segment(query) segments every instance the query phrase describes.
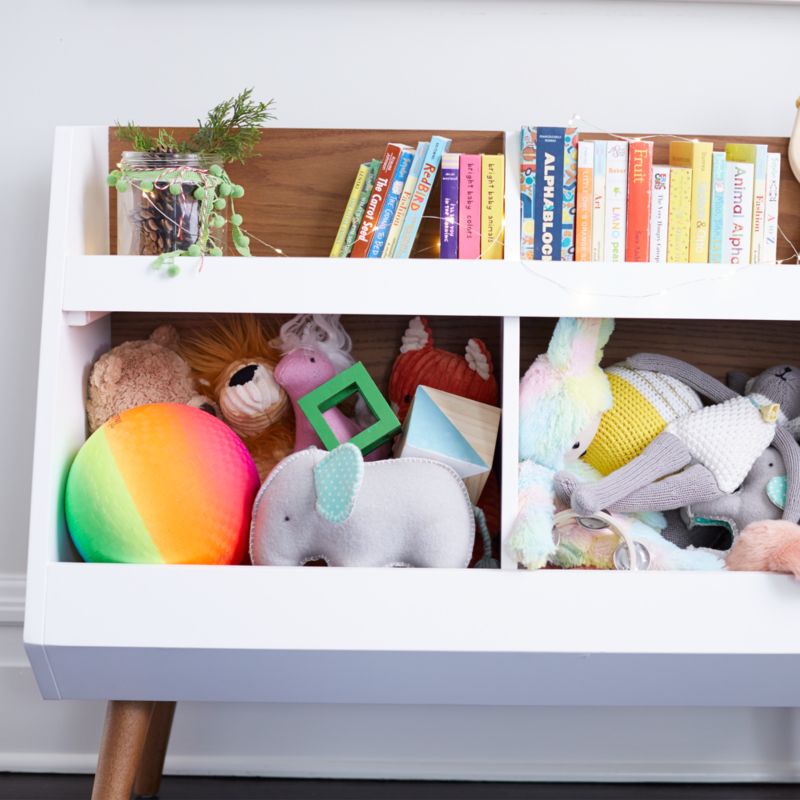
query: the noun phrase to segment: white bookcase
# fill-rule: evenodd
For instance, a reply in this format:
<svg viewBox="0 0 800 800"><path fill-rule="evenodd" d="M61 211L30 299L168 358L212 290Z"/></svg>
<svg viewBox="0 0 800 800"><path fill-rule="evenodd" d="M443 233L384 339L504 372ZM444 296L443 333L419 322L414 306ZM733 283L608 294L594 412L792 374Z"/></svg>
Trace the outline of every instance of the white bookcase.
<svg viewBox="0 0 800 800"><path fill-rule="evenodd" d="M492 704L800 705L800 585L787 576L739 573L647 573L517 570L505 558L503 570L397 570L115 565L77 563L71 554L62 509L63 485L70 460L85 439L84 393L89 366L110 344L113 312L216 312L470 315L502 318L502 526L505 534L516 509L517 405L524 318L576 315L659 320L800 320L800 270L777 266L524 264L518 260L517 132L508 133L506 261L500 262L419 260L370 262L303 258L206 259L201 274L188 258L179 277L170 280L148 269L149 258L108 256L108 128L70 127L56 130L39 377L24 641L42 692L46 698Z"/></svg>

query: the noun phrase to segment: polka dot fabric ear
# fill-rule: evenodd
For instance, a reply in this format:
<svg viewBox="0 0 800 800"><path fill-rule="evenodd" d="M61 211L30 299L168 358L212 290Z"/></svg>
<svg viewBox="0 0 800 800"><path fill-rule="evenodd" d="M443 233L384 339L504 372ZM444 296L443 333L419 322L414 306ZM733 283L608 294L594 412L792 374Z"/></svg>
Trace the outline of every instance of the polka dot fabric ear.
<svg viewBox="0 0 800 800"><path fill-rule="evenodd" d="M332 451L319 462L314 469L314 481L317 499L316 506L317 511L322 517L335 524L341 524L347 520L352 513L357 495L363 481L364 471L363 457L359 448L352 444L346 443Z"/></svg>

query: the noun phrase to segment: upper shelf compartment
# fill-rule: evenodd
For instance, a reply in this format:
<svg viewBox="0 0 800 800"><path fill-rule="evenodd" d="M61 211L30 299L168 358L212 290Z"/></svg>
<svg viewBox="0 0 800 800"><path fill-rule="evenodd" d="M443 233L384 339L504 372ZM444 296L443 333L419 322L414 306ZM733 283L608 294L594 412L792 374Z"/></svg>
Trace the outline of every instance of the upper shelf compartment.
<svg viewBox="0 0 800 800"><path fill-rule="evenodd" d="M61 302L68 324L81 325L109 311L332 313L530 316L586 315L623 317L796 320L800 270L793 266L768 266L538 263L518 261L518 131L442 131L453 139L453 149L468 152L506 152L506 260L489 262L429 258L438 235L437 196L431 198L432 213L422 227L413 259L407 261L326 259L358 164L380 153L388 140L412 144L436 131L297 129L268 128L259 147L260 157L230 169L232 179L246 186L247 193L237 205L253 244L254 258L206 258L201 268L198 259L181 259L182 274L173 279L149 269L150 258L108 256L115 251L115 192L106 189L105 174L118 160L123 147L108 127L59 128L56 139L48 258L62 275ZM781 225L789 238L800 238L800 185L793 179L784 156L781 189ZM768 139L770 149L786 154L787 139ZM781 243L779 258L789 256L789 244ZM713 137L717 144L737 137Z"/></svg>

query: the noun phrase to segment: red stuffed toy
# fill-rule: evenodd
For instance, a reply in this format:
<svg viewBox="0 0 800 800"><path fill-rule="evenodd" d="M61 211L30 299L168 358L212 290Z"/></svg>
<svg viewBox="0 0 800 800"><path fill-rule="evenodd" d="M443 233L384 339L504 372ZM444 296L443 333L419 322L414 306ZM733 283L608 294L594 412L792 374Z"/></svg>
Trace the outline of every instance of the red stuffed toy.
<svg viewBox="0 0 800 800"><path fill-rule="evenodd" d="M434 347L432 332L425 317L415 317L410 323L403 337L399 355L394 362L389 384L389 398L393 409L402 423L405 419L418 386L423 385L491 405L498 405L498 386L494 375L491 355L484 342L478 339L469 339L463 357Z"/></svg>
<svg viewBox="0 0 800 800"><path fill-rule="evenodd" d="M389 400L400 421L404 421L418 386L422 385L491 405L498 405L498 386L494 374L491 354L483 341L472 338L468 340L463 356L434 347L432 332L425 317L414 317L402 337L400 352L393 365L389 383ZM493 543L492 551L496 551L499 534L500 508L499 484L493 472L482 493L478 504L484 512ZM481 552L477 544L472 564Z"/></svg>

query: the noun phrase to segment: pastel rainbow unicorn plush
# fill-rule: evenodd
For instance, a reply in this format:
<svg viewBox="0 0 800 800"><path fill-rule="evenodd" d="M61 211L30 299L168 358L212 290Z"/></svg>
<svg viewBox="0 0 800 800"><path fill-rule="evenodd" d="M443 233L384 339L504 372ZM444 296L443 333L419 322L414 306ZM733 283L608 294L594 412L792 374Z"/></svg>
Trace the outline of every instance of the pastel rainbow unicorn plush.
<svg viewBox="0 0 800 800"><path fill-rule="evenodd" d="M556 512L555 475L583 454L597 431L602 414L613 405L609 381L600 366L604 348L613 330L613 319L561 318L556 324L547 352L538 356L522 378L520 390L520 426L519 509L508 543L510 553L517 563L529 569L542 568L555 553L557 546L553 533L554 517Z"/></svg>

